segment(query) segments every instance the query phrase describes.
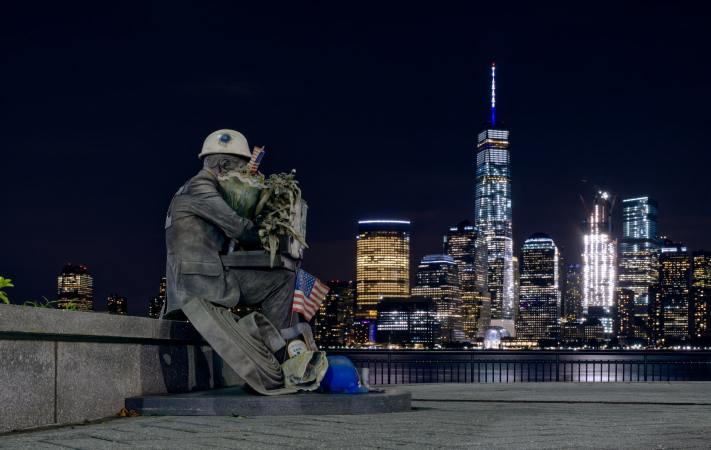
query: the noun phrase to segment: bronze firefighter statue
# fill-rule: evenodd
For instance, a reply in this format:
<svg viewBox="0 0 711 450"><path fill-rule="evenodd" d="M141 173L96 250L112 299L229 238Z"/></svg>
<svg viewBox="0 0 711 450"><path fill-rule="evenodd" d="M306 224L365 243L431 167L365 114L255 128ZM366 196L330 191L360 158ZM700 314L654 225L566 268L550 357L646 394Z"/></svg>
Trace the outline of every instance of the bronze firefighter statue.
<svg viewBox="0 0 711 450"><path fill-rule="evenodd" d="M260 394L277 394L316 389L327 367L325 355L316 348L308 323L300 321L299 315L292 311L295 281L306 244L304 239L305 231L306 206L293 174L279 174L266 178L257 170L264 149L256 147L251 153L244 135L233 130L219 130L207 136L199 155L203 163L202 169L176 192L169 207L165 223L167 254L167 299L163 317L169 319L186 317L220 356L252 388ZM231 310L237 305L261 305L261 311L239 318ZM287 355L286 342L292 339L304 340L300 354Z"/></svg>

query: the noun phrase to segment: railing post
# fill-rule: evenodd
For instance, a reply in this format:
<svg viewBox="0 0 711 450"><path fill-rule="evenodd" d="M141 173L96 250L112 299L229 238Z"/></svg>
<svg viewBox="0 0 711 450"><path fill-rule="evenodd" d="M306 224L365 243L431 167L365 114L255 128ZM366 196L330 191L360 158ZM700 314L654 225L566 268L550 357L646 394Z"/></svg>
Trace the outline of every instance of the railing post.
<svg viewBox="0 0 711 450"><path fill-rule="evenodd" d="M644 368L644 380L646 383L647 379L647 355L646 352L643 356Z"/></svg>
<svg viewBox="0 0 711 450"><path fill-rule="evenodd" d="M391 383L391 354L389 351L387 361L387 384L390 385Z"/></svg>
<svg viewBox="0 0 711 450"><path fill-rule="evenodd" d="M555 363L556 365L556 373L555 378L556 376L556 382L558 382L560 381L559 376L559 370L560 358L560 354L558 353L556 353Z"/></svg>
<svg viewBox="0 0 711 450"><path fill-rule="evenodd" d="M470 382L473 383L474 381L474 364L473 359L474 361L474 356L473 351L470 351Z"/></svg>

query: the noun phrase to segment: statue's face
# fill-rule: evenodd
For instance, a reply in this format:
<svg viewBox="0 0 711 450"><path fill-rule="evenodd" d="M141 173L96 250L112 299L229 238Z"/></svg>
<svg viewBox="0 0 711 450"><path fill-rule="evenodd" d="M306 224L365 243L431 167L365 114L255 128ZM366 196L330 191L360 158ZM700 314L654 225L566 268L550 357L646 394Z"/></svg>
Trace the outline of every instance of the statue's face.
<svg viewBox="0 0 711 450"><path fill-rule="evenodd" d="M222 159L220 160L219 165L220 173L225 174L239 169L243 167L247 162L245 159L237 156L229 155L222 155Z"/></svg>
<svg viewBox="0 0 711 450"><path fill-rule="evenodd" d="M247 164L247 159L237 156L225 154L213 154L206 157L204 161L204 167L211 171L216 175L224 175L234 171L237 171Z"/></svg>

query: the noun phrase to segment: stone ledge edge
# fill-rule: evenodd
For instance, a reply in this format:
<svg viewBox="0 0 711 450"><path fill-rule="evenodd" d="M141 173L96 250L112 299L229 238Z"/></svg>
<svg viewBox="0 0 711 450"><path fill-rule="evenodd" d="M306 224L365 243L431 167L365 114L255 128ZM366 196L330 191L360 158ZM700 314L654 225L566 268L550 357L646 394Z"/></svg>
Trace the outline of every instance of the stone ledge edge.
<svg viewBox="0 0 711 450"><path fill-rule="evenodd" d="M25 340L30 339L43 340L82 341L156 343L156 342L201 344L205 341L188 322L172 321L133 316L114 315L92 312L71 311L15 305L0 304L0 339L11 340Z"/></svg>

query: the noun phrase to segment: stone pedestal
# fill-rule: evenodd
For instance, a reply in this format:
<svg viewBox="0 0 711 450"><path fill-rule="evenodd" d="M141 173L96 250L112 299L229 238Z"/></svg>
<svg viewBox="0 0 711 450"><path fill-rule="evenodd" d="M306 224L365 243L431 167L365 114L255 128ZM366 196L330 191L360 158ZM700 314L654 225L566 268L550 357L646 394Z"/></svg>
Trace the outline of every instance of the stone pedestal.
<svg viewBox="0 0 711 450"><path fill-rule="evenodd" d="M411 393L404 391L392 389L364 394L331 394L310 392L278 396L261 396L246 392L240 386L187 393L144 396L126 398L125 408L139 411L142 415L221 416L319 415L334 414L370 414L409 411L411 407Z"/></svg>

